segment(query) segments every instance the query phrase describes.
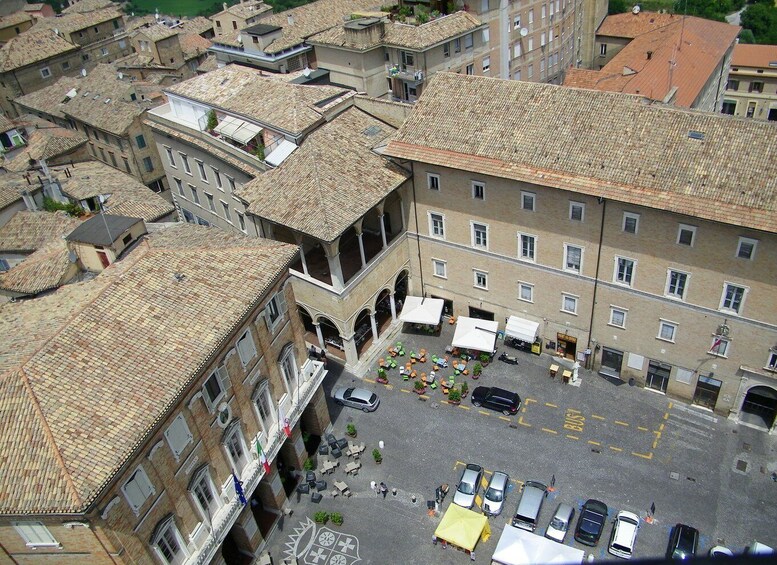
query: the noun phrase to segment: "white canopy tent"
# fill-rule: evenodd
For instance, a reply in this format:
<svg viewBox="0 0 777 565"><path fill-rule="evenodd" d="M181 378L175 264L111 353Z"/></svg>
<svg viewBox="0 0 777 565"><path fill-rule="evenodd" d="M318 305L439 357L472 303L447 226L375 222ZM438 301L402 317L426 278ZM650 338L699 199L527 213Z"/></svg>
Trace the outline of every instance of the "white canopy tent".
<svg viewBox="0 0 777 565"><path fill-rule="evenodd" d="M492 558L492 564L508 565L557 564L582 564L585 555L584 551L558 543L537 535L506 524Z"/></svg>
<svg viewBox="0 0 777 565"><path fill-rule="evenodd" d="M215 132L232 139L242 144L246 144L263 130L261 127L255 125L231 116L225 116L214 129Z"/></svg>
<svg viewBox="0 0 777 565"><path fill-rule="evenodd" d="M432 298L425 298L407 295L405 299L400 318L402 322L430 325L435 325L439 324L444 302L442 299Z"/></svg>
<svg viewBox="0 0 777 565"><path fill-rule="evenodd" d="M464 349L470 349L484 352L489 354L494 351L496 338L498 330L498 322L461 316L456 321L456 327L452 342L452 346Z"/></svg>
<svg viewBox="0 0 777 565"><path fill-rule="evenodd" d="M506 336L512 337L528 343L534 343L538 334L539 323L528 320L511 315L508 319L505 331Z"/></svg>

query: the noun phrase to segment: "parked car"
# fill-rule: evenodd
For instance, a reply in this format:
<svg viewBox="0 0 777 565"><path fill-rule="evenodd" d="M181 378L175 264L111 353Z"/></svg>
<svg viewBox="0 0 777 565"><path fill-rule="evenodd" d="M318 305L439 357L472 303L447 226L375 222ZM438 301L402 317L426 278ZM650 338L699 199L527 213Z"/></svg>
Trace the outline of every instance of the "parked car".
<svg viewBox="0 0 777 565"><path fill-rule="evenodd" d="M371 412L376 410L380 402L378 396L374 393L366 389L353 387L338 387L332 393L332 397L338 405L344 405L363 410L365 412Z"/></svg>
<svg viewBox="0 0 777 565"><path fill-rule="evenodd" d="M494 410L503 412L506 415L516 414L521 405L521 400L518 394L500 388L479 386L473 390L471 397L472 404L477 407L483 406Z"/></svg>
<svg viewBox="0 0 777 565"><path fill-rule="evenodd" d="M543 502L547 494L547 486L541 483L534 481L527 481L523 486L521 497L516 513L510 523L515 527L534 532L538 524L539 516Z"/></svg>
<svg viewBox="0 0 777 565"><path fill-rule="evenodd" d="M576 510L570 504L564 503L560 503L557 508L555 513L549 524L544 536L560 543L564 543L563 542L572 522Z"/></svg>
<svg viewBox="0 0 777 565"><path fill-rule="evenodd" d="M633 513L626 511L621 511L617 515L613 526L608 549L609 553L615 556L627 559L632 557L640 522L639 516Z"/></svg>
<svg viewBox="0 0 777 565"><path fill-rule="evenodd" d="M453 503L468 509L472 508L476 496L479 491L481 482L483 475L483 468L475 464L467 464L463 471L453 499Z"/></svg>
<svg viewBox="0 0 777 565"><path fill-rule="evenodd" d="M589 499L583 505L581 513L575 530L574 539L580 543L590 546L596 546L601 536L608 513L608 508L603 502L593 499Z"/></svg>
<svg viewBox="0 0 777 565"><path fill-rule="evenodd" d="M504 505L506 491L509 481L509 476L503 472L494 472L485 491L484 496L483 513L489 515L496 516L500 514Z"/></svg>
<svg viewBox="0 0 777 565"><path fill-rule="evenodd" d="M678 559L683 560L693 558L696 554L699 537L699 532L697 529L687 525L678 523L673 527L671 531L666 555L667 559Z"/></svg>

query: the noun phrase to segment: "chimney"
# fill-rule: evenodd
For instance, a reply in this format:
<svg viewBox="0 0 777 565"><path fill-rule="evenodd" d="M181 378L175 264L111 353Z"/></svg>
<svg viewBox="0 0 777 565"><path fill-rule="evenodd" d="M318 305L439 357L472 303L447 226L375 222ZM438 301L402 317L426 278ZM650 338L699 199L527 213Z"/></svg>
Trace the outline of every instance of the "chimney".
<svg viewBox="0 0 777 565"><path fill-rule="evenodd" d="M653 51L647 51L647 60L651 60L652 59Z"/></svg>
<svg viewBox="0 0 777 565"><path fill-rule="evenodd" d="M223 5L223 10L226 10L228 6L226 2L223 2L222 7Z"/></svg>

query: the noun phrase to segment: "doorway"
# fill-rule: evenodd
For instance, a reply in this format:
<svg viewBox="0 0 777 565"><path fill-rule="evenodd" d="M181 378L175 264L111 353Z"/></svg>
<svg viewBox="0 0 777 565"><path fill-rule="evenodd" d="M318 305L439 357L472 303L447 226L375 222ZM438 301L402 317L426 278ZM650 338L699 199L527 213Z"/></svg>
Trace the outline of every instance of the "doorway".
<svg viewBox="0 0 777 565"><path fill-rule="evenodd" d="M604 375L620 379L623 356L623 352L604 347L602 349L602 356L601 367L599 372Z"/></svg>
<svg viewBox="0 0 777 565"><path fill-rule="evenodd" d="M443 301L442 317L451 317L453 314L453 301L451 300L445 299L441 297L433 295L430 295L431 298L442 299Z"/></svg>
<svg viewBox="0 0 777 565"><path fill-rule="evenodd" d="M494 313L490 312L477 308L470 306L469 309L469 317L483 320L494 321Z"/></svg>
<svg viewBox="0 0 777 565"><path fill-rule="evenodd" d="M722 381L706 376L700 375L698 380L696 389L693 400L693 404L714 410L722 383Z"/></svg>
<svg viewBox="0 0 777 565"><path fill-rule="evenodd" d="M767 386L755 386L749 390L743 402L739 419L744 422L770 430L774 424L777 413L777 391Z"/></svg>
<svg viewBox="0 0 777 565"><path fill-rule="evenodd" d="M567 335L568 334L557 333L557 351L559 356L569 359L574 361L576 356L577 338Z"/></svg>
<svg viewBox="0 0 777 565"><path fill-rule="evenodd" d="M650 360L648 367L647 375L645 387L662 393L666 393L667 387L669 381L671 369L671 365L665 364L658 361Z"/></svg>

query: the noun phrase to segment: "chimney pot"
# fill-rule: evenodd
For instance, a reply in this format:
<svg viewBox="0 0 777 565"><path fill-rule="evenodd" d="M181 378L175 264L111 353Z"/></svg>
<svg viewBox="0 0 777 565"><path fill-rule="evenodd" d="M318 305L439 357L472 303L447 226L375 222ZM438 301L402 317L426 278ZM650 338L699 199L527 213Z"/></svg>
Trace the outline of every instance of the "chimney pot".
<svg viewBox="0 0 777 565"><path fill-rule="evenodd" d="M647 51L647 60L651 60L652 59L653 51Z"/></svg>

